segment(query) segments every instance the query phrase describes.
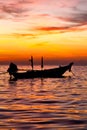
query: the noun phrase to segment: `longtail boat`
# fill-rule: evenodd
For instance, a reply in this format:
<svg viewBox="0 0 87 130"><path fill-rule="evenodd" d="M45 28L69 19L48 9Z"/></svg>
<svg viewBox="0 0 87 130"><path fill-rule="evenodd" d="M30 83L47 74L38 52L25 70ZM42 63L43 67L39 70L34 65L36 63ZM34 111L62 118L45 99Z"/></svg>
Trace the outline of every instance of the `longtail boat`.
<svg viewBox="0 0 87 130"><path fill-rule="evenodd" d="M38 78L60 78L64 77L63 74L67 71L71 71L71 68L73 64L73 62L71 62L71 63L65 66L61 66L56 68L47 69L35 70L31 69L33 70L24 71L26 72L21 72L17 71L13 72L9 71L11 72L9 74L16 79L23 79ZM43 65L42 66L43 68Z"/></svg>

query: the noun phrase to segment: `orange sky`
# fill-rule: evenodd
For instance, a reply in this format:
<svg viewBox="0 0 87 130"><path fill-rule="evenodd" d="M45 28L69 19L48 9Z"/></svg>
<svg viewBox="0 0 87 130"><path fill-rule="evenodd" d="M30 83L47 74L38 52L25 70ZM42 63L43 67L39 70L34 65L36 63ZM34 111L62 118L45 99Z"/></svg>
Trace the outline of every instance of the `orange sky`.
<svg viewBox="0 0 87 130"><path fill-rule="evenodd" d="M55 64L59 62L64 63L62 62L70 61L74 60L76 63L81 64L87 64L87 0L34 0L4 0L0 0L0 63L8 63L12 61L22 63L27 62L31 55L34 56L35 60L40 60L41 55L42 57L43 55L48 64L49 63Z"/></svg>

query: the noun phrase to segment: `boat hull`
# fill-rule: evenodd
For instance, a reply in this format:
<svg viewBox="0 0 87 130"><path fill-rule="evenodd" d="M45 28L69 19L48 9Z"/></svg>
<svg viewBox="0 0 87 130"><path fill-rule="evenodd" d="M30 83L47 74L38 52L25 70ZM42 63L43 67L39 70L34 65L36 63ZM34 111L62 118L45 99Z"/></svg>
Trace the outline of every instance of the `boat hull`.
<svg viewBox="0 0 87 130"><path fill-rule="evenodd" d="M37 78L60 78L65 77L63 75L66 71L71 69L72 65L71 62L69 65L61 67L51 69L39 70L34 70L23 72L21 72L13 73L13 77L17 79L24 79Z"/></svg>

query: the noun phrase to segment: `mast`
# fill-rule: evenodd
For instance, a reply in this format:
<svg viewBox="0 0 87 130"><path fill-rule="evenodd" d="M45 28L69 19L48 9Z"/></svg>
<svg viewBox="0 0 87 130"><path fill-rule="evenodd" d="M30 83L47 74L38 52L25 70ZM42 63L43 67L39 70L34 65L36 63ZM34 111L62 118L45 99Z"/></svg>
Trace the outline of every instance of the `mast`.
<svg viewBox="0 0 87 130"><path fill-rule="evenodd" d="M41 70L43 70L43 57L41 57Z"/></svg>
<svg viewBox="0 0 87 130"><path fill-rule="evenodd" d="M31 63L32 71L34 67L33 64L33 57L32 55L30 60L29 60Z"/></svg>

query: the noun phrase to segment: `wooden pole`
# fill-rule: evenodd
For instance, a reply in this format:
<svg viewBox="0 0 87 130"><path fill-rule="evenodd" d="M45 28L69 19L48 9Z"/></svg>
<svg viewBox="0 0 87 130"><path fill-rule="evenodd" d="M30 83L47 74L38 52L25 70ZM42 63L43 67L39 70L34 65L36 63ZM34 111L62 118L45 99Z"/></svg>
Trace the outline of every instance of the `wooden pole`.
<svg viewBox="0 0 87 130"><path fill-rule="evenodd" d="M31 56L31 65L33 71L33 56Z"/></svg>
<svg viewBox="0 0 87 130"><path fill-rule="evenodd" d="M31 63L32 71L34 67L33 64L33 57L32 55L30 60L29 60Z"/></svg>
<svg viewBox="0 0 87 130"><path fill-rule="evenodd" d="M43 57L41 57L41 70L43 70Z"/></svg>

